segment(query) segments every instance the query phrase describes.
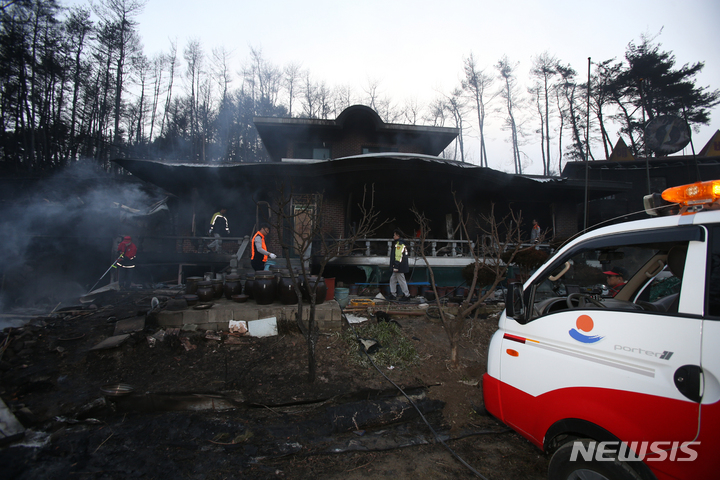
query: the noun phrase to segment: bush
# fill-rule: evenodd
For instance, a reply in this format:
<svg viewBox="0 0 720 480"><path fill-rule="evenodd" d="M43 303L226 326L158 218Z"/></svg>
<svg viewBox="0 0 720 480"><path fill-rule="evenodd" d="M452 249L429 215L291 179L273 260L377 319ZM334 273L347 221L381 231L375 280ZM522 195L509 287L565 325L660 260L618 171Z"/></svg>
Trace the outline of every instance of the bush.
<svg viewBox="0 0 720 480"><path fill-rule="evenodd" d="M382 347L371 356L374 362L379 366L400 368L418 363L419 357L413 344L405 337L397 324L390 322L375 323L367 322L344 331L341 337L347 344L350 357L361 365L367 367L371 366L357 339L355 331L360 338L366 339L370 338L378 341Z"/></svg>
<svg viewBox="0 0 720 480"><path fill-rule="evenodd" d="M476 286L481 287L492 284L495 280L495 273L490 269L481 264L478 273ZM473 276L475 264L471 263L464 267L462 271L462 276L468 286L472 285Z"/></svg>
<svg viewBox="0 0 720 480"><path fill-rule="evenodd" d="M520 268L528 272L536 269L543 265L550 255L546 251L533 249L531 249L520 251L516 254L514 261Z"/></svg>

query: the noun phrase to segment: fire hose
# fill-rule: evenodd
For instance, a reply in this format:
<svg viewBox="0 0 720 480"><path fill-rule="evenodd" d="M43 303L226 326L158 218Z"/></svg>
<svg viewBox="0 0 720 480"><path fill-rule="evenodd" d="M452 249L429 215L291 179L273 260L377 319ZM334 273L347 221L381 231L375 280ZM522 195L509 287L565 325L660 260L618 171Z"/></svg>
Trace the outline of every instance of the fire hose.
<svg viewBox="0 0 720 480"><path fill-rule="evenodd" d="M417 405L403 390L403 389L394 382L379 368L370 355L368 350L363 343L363 348L360 349L366 356L375 369L390 383L397 388L416 410L424 422L430 430L437 441L445 447L454 457L474 474L483 480L489 480L485 477L463 459L444 441L440 437L430 424ZM345 321L351 328L357 340L362 344L361 340L354 326L349 322L345 316L344 310L341 306L341 315Z"/></svg>
<svg viewBox="0 0 720 480"><path fill-rule="evenodd" d="M118 257L104 273L91 288L88 292L89 293L93 291L98 284L111 270L111 269L116 268L116 266L119 260L125 256L121 253Z"/></svg>

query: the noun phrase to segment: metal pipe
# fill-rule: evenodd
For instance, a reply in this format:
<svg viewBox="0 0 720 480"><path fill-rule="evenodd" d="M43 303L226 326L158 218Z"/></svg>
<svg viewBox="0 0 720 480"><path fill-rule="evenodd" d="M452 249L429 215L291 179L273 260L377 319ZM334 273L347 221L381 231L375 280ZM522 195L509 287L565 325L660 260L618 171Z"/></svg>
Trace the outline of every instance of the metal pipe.
<svg viewBox="0 0 720 480"><path fill-rule="evenodd" d="M583 230L587 230L588 226L589 195L588 191L589 163L589 135L590 113L590 93L591 89L590 85L591 65L591 57L588 57L588 70L587 93L587 110L586 133L585 171L585 191L584 214L584 219Z"/></svg>

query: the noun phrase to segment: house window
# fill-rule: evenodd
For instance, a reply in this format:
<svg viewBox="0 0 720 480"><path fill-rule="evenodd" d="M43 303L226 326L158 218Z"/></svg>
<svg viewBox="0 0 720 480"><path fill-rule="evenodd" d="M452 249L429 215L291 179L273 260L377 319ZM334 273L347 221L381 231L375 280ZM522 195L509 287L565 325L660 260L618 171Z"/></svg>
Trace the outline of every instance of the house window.
<svg viewBox="0 0 720 480"><path fill-rule="evenodd" d="M380 153L389 152L398 152L398 148L394 147L382 147L374 146L372 147L362 147L362 154Z"/></svg>
<svg viewBox="0 0 720 480"><path fill-rule="evenodd" d="M294 153L294 158L305 159L310 159L325 160L331 158L331 149L323 143L319 143L317 144L299 144L295 146Z"/></svg>
<svg viewBox="0 0 720 480"><path fill-rule="evenodd" d="M330 149L328 148L323 147L321 148L313 148L313 154L312 158L314 159L325 160L330 158Z"/></svg>

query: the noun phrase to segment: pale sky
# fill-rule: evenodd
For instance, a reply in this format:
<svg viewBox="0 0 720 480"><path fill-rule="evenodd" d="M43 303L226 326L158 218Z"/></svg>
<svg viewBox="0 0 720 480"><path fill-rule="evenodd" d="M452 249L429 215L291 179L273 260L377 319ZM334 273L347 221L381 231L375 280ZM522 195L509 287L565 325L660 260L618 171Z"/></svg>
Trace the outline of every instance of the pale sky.
<svg viewBox="0 0 720 480"><path fill-rule="evenodd" d="M370 80L379 82L379 93L399 106L414 98L424 106L441 93L448 93L459 84L464 59L472 52L480 68L495 76L494 64L505 54L511 62L519 62L516 73L525 93L533 56L546 52L576 69L578 83L586 81L588 56L597 62L612 58L621 59L629 41L639 43L641 35L655 36L663 51L673 51L677 65L705 61L705 69L696 79L698 85L720 88L720 30L716 27L720 14L720 0L606 0L602 2L587 2L580 0L508 0L504 1L468 0L368 0L353 2L318 0L293 1L281 0L206 0L202 2L182 0L149 0L143 12L137 19L146 56L169 51L170 40L177 41L179 58L189 39L199 40L208 56L213 48L222 46L233 53L232 64L236 72L248 61L250 46L262 50L264 59L280 67L296 62L309 71L313 80L325 82L330 87L348 84L359 97ZM512 169L511 145L506 143L510 133L500 129L501 117L494 115L487 119L490 167L507 171ZM712 124L694 135L695 150L699 151L720 126L720 107L712 111ZM526 171L537 174L541 168L540 146L529 144L520 148L530 159ZM466 137L466 146L472 159L478 164L478 138ZM86 4L86 0L63 0L65 5ZM599 144L593 147L597 159L604 157ZM529 132L537 129L537 121L531 120L526 128ZM467 119L473 128L478 123L471 113ZM566 133L562 143L569 144L569 137Z"/></svg>

